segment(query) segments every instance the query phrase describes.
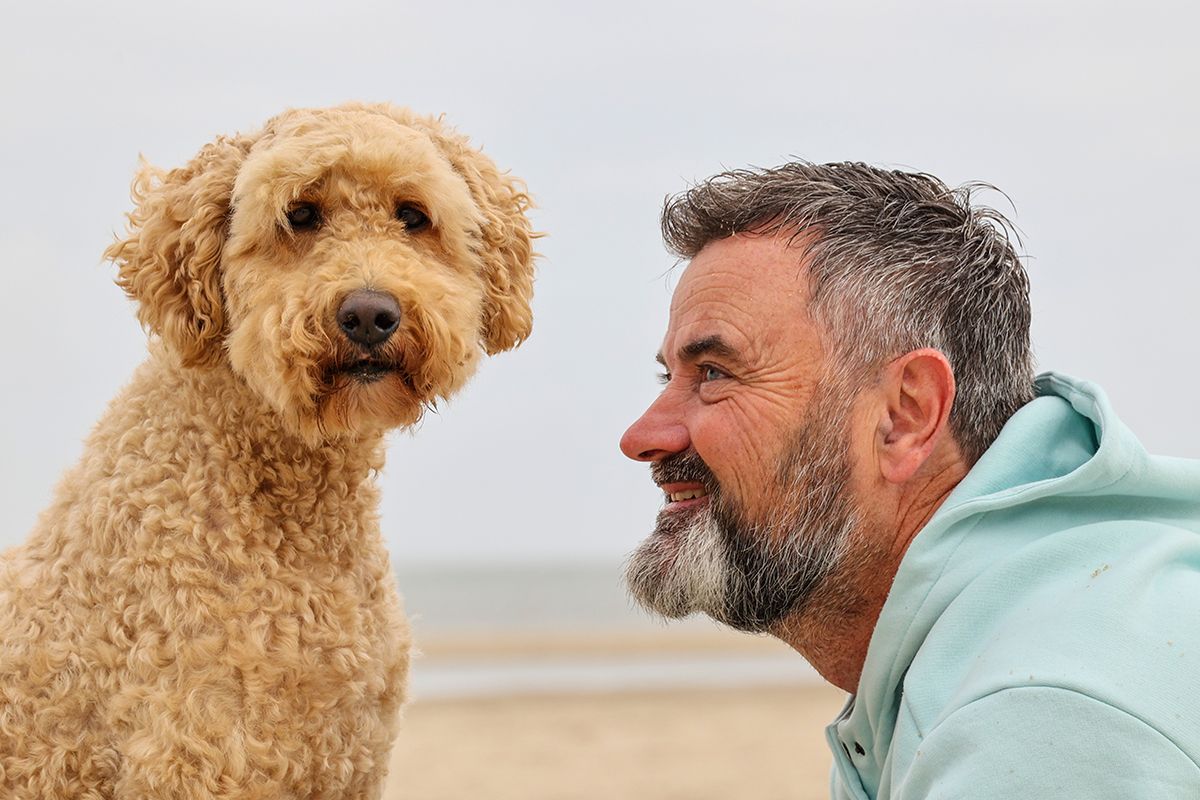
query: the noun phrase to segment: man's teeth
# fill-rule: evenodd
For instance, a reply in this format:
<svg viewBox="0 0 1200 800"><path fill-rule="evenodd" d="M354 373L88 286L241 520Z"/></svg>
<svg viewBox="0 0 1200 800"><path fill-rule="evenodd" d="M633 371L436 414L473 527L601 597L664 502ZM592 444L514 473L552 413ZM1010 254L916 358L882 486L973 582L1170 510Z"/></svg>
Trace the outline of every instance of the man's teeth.
<svg viewBox="0 0 1200 800"><path fill-rule="evenodd" d="M677 492L669 493L668 497L672 503L706 496L707 492L701 488L689 489Z"/></svg>

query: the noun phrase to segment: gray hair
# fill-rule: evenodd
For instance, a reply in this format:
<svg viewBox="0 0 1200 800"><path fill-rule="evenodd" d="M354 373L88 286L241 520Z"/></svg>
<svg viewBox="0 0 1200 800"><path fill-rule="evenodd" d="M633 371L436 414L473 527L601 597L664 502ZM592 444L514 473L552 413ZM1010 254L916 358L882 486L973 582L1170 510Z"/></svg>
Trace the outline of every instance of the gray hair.
<svg viewBox="0 0 1200 800"><path fill-rule="evenodd" d="M972 192L986 185L972 184L952 190L933 176L846 162L817 165L795 161L775 168L725 171L666 201L661 218L665 244L680 257L692 258L708 243L737 233L788 234L790 244L801 244L808 269L812 315L829 339L839 372L855 377L858 387L891 358L927 346L945 354L954 372L958 392L950 416L951 430L968 463L974 463L995 439L1008 418L1033 397L1033 372L1029 338L1030 315L1028 277L1009 238L1014 228L999 212L970 203Z"/></svg>

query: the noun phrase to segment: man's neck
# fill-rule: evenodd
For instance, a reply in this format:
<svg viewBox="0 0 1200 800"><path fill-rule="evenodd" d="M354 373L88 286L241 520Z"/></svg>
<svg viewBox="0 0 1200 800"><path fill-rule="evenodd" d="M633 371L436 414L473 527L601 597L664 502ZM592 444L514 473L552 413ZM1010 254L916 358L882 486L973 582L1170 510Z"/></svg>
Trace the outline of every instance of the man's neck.
<svg viewBox="0 0 1200 800"><path fill-rule="evenodd" d="M872 635L903 558L911 542L924 527L967 472L968 466L955 458L928 472L912 490L893 497L883 520L867 512L853 534L845 555L836 568L815 587L808 601L772 629L771 633L794 648L829 682L850 693L857 690Z"/></svg>
<svg viewBox="0 0 1200 800"><path fill-rule="evenodd" d="M874 546L869 553L865 547L847 554L837 569L822 581L805 604L788 616L770 632L797 651L829 682L850 693L856 691L871 637L899 564L899 559L891 559L885 550Z"/></svg>

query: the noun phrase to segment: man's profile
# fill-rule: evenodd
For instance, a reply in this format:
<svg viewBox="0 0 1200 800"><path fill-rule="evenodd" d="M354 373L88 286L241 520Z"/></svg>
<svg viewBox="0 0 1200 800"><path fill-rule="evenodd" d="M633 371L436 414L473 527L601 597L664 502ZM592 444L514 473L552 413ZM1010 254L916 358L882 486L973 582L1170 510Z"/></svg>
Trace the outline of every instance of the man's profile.
<svg viewBox="0 0 1200 800"><path fill-rule="evenodd" d="M690 262L676 288L659 360L664 368L662 393L621 438L625 455L648 464L666 499L654 531L630 559L626 581L641 605L670 618L700 612L741 630L772 633L804 655L826 679L854 696L826 733L834 753L834 798L1200 797L1200 483L1200 462L1148 455L1094 384L1053 373L1033 377L1027 277L1000 216L933 177L849 163L792 163L773 169L722 173L668 201L661 224L669 248Z"/></svg>

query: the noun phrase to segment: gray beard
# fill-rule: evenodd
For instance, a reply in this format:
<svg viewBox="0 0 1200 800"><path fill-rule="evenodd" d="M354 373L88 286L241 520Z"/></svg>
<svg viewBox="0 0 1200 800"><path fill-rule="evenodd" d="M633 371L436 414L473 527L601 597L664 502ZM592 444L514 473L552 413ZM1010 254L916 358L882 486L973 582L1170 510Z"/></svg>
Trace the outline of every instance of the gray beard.
<svg viewBox="0 0 1200 800"><path fill-rule="evenodd" d="M679 454L652 465L656 482L700 480L710 495L705 505L678 512L660 511L655 530L632 555L626 567L626 582L633 597L647 610L674 619L699 611L731 627L750 632L765 632L813 600L844 560L858 519L848 485L850 472L845 426L849 407L834 407L828 394L814 400L814 409L781 459L774 482L762 488L764 504L770 511L755 520L723 492L708 468L693 450ZM852 598L821 597L822 604L847 605Z"/></svg>

